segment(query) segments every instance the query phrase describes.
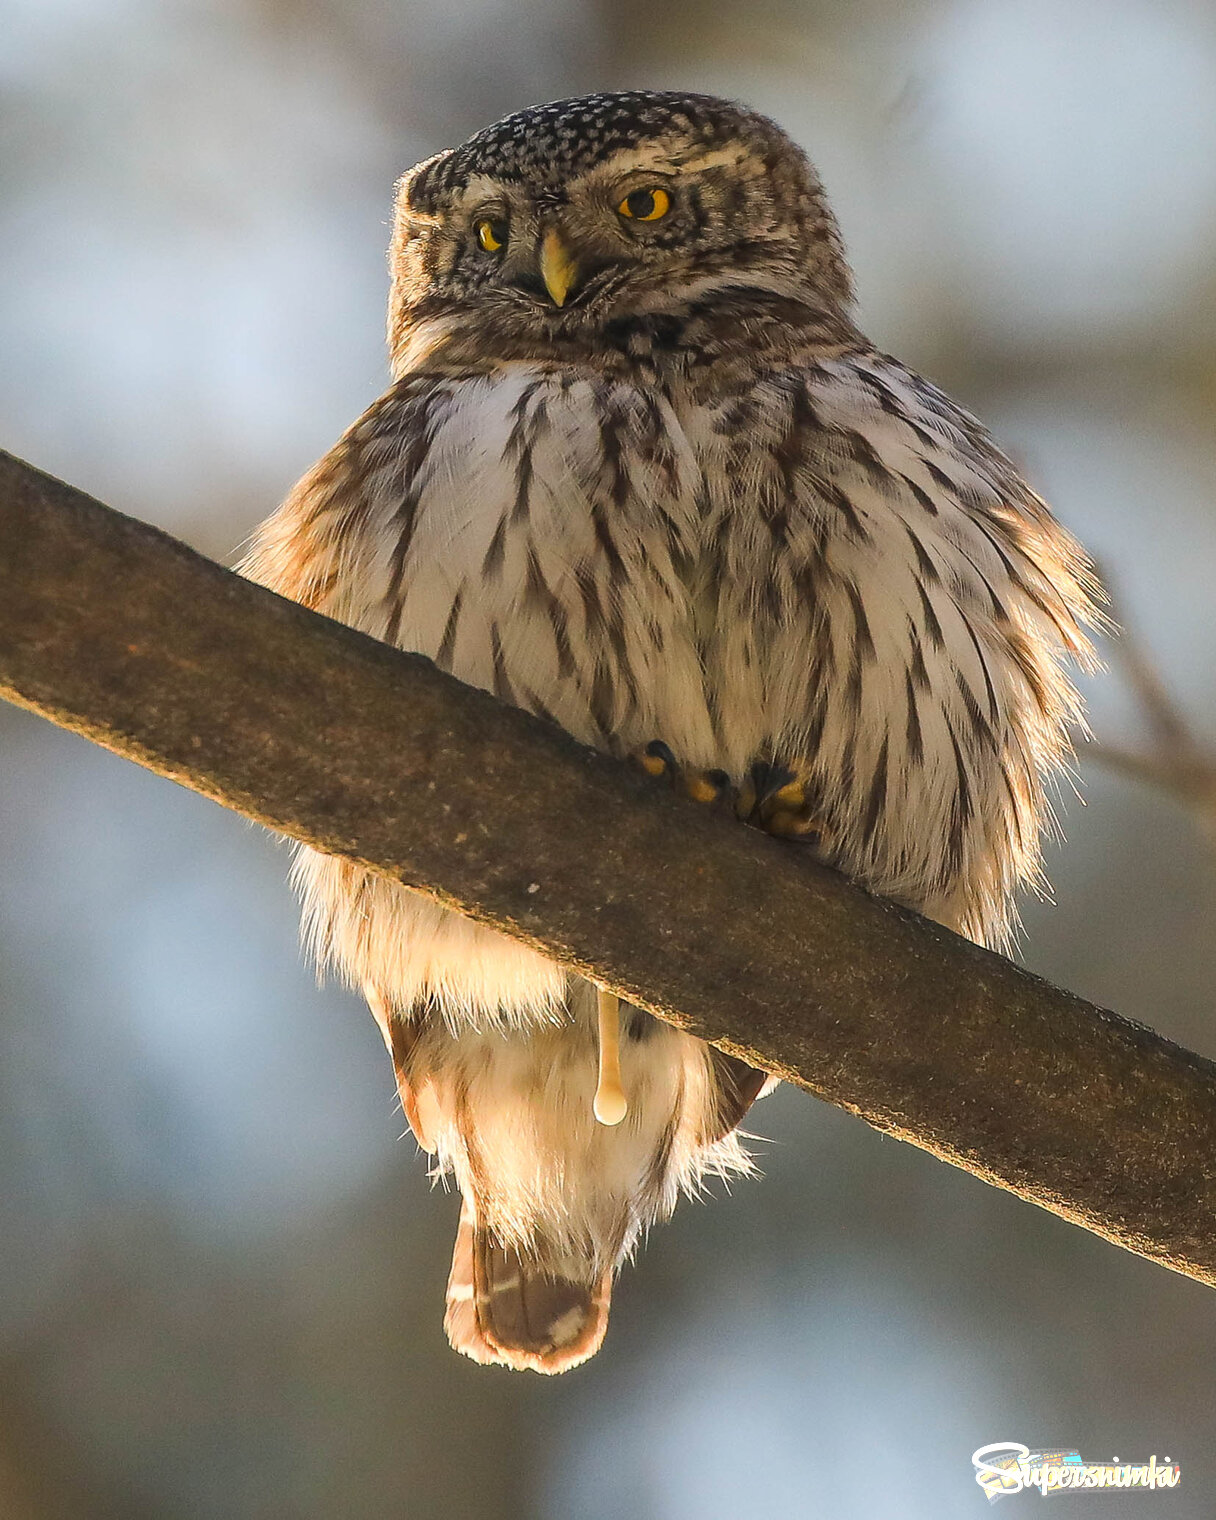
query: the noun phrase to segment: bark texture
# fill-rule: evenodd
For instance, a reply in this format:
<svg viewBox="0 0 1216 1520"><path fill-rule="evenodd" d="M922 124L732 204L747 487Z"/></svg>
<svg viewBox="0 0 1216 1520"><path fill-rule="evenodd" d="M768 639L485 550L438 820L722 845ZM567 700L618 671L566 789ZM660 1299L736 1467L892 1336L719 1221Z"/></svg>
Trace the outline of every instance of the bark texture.
<svg viewBox="0 0 1216 1520"><path fill-rule="evenodd" d="M1216 1064L1041 980L907 911L869 896L798 849L676 798L645 777L434 668L252 585L155 529L127 518L8 455L0 454L0 694L292 838L350 857L552 954L654 1013L930 1152L1169 1268L1216 1286Z"/></svg>

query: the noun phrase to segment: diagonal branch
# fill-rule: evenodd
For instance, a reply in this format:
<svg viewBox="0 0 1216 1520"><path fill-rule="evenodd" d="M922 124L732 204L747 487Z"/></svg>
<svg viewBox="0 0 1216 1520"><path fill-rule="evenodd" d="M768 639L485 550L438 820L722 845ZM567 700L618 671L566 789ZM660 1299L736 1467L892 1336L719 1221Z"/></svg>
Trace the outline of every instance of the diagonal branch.
<svg viewBox="0 0 1216 1520"><path fill-rule="evenodd" d="M939 1156L1153 1260L1216 1286L1216 1066L1145 1029L1086 1003L911 913L873 898L797 849L682 802L615 761L581 747L560 731L447 677L422 658L400 653L254 586L165 536L0 453L0 694L287 835L355 859L554 955L647 1009Z"/></svg>

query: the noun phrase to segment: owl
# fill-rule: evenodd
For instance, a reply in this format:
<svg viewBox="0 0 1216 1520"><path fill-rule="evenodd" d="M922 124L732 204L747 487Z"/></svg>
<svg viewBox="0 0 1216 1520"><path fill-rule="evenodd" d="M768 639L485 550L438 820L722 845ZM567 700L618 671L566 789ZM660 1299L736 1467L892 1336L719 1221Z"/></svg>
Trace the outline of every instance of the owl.
<svg viewBox="0 0 1216 1520"><path fill-rule="evenodd" d="M1037 874L1048 783L1067 759L1067 727L1081 716L1067 667L1086 658L1097 590L1086 558L973 416L861 335L838 228L809 159L774 122L740 105L702 95L633 91L585 96L522 110L408 171L397 188L388 327L393 382L258 530L243 570L264 585L443 668L706 801L716 801L882 893L978 941L1001 945L1010 933L1013 890ZM617 999L539 953L349 861L301 848L294 864L307 941L365 995L385 1037L410 1129L463 1196L444 1321L452 1346L479 1362L555 1374L594 1355L604 1336L613 1277L646 1228L710 1177L749 1170L737 1128L767 1083L763 1073Z"/></svg>

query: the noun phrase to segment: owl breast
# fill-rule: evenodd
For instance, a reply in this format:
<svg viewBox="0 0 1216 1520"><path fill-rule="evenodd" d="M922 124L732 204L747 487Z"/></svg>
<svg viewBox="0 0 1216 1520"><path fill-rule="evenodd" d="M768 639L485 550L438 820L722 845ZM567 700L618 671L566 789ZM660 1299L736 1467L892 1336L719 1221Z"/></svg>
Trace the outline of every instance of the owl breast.
<svg viewBox="0 0 1216 1520"><path fill-rule="evenodd" d="M464 380L453 386L413 487L418 502L406 529L392 510L370 529L380 539L382 566L377 636L426 654L459 678L555 721L586 743L621 754L661 734L681 756L701 765L716 763L719 752L702 665L702 639L690 576L704 558L701 467L669 399L652 389L519 368L491 378Z"/></svg>
<svg viewBox="0 0 1216 1520"><path fill-rule="evenodd" d="M702 402L690 381L660 384L521 365L470 378L416 376L400 384L347 435L364 476L356 507L340 523L346 567L327 610L565 728L580 740L622 756L660 738L686 766L722 769L739 781L757 761L776 762L804 775L820 816L820 853L864 882L977 937L999 933L1011 882L1035 858L1040 766L1051 764L1067 690L1045 651L1058 641L1059 597L1012 502L1029 495L1006 462L945 398L878 357L824 362L750 377L746 385ZM356 895L336 878L356 868L304 854L299 869L319 944L363 980L441 999L449 1009L500 1007L502 1019L548 1016L563 997L563 974L539 955L371 877Z"/></svg>

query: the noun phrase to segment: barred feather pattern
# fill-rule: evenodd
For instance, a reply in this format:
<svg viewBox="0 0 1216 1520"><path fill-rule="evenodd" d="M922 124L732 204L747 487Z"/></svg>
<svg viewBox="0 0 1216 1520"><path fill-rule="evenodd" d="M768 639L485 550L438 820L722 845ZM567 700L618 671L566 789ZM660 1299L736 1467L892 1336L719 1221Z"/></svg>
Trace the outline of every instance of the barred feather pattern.
<svg viewBox="0 0 1216 1520"><path fill-rule="evenodd" d="M494 346L446 316L395 322L397 379L259 530L243 570L270 587L405 649L619 757L660 738L684 766L723 770L738 784L758 761L798 773L812 798L821 856L868 886L984 943L1008 943L1015 887L1037 878L1049 783L1067 762L1067 728L1081 716L1066 662L1087 661L1096 587L1083 554L976 421L920 376L865 344L845 317L778 278L739 280L728 268L701 278L661 313L618 322L583 343L504 337ZM595 990L540 954L342 860L301 849L294 871L314 952L365 991L394 1057L404 1108L418 1140L458 1182L466 1205L448 1296L451 1340L474 1359L556 1372L593 1354L603 1333L612 1274L645 1228L708 1175L748 1169L736 1127L759 1090L760 1074L636 1010L628 1011L621 1065L631 1110L618 1130L596 1124L591 1110L596 1058Z"/></svg>
<svg viewBox="0 0 1216 1520"><path fill-rule="evenodd" d="M661 736L683 762L743 777L758 756L806 765L829 860L872 887L980 940L1005 941L1013 886L1035 872L1046 775L1059 768L1076 701L1057 654L1081 652L1086 569L1077 551L974 421L894 361L863 350L761 375L744 389L708 404L690 390L519 364L492 375L411 374L371 409L271 521L247 566L253 576L371 634L425 654L462 679L557 722L584 741L621 755ZM533 1248L543 1219L547 1266L563 1276L589 1254L597 1282L651 1217L669 1212L680 1186L746 1164L733 1136L716 1134L712 1072L705 1046L666 1027L626 1046L625 1082L637 1120L624 1137L595 1124L593 1011L558 964L341 860L301 850L295 866L316 951L402 1014L434 1007L423 1068L460 1100L439 1101L423 1135L512 1245ZM573 1196L565 1158L574 1153L594 1185ZM528 1042L503 1042L500 1028L531 1031ZM528 1095L519 1105L498 1101L501 1089Z"/></svg>

